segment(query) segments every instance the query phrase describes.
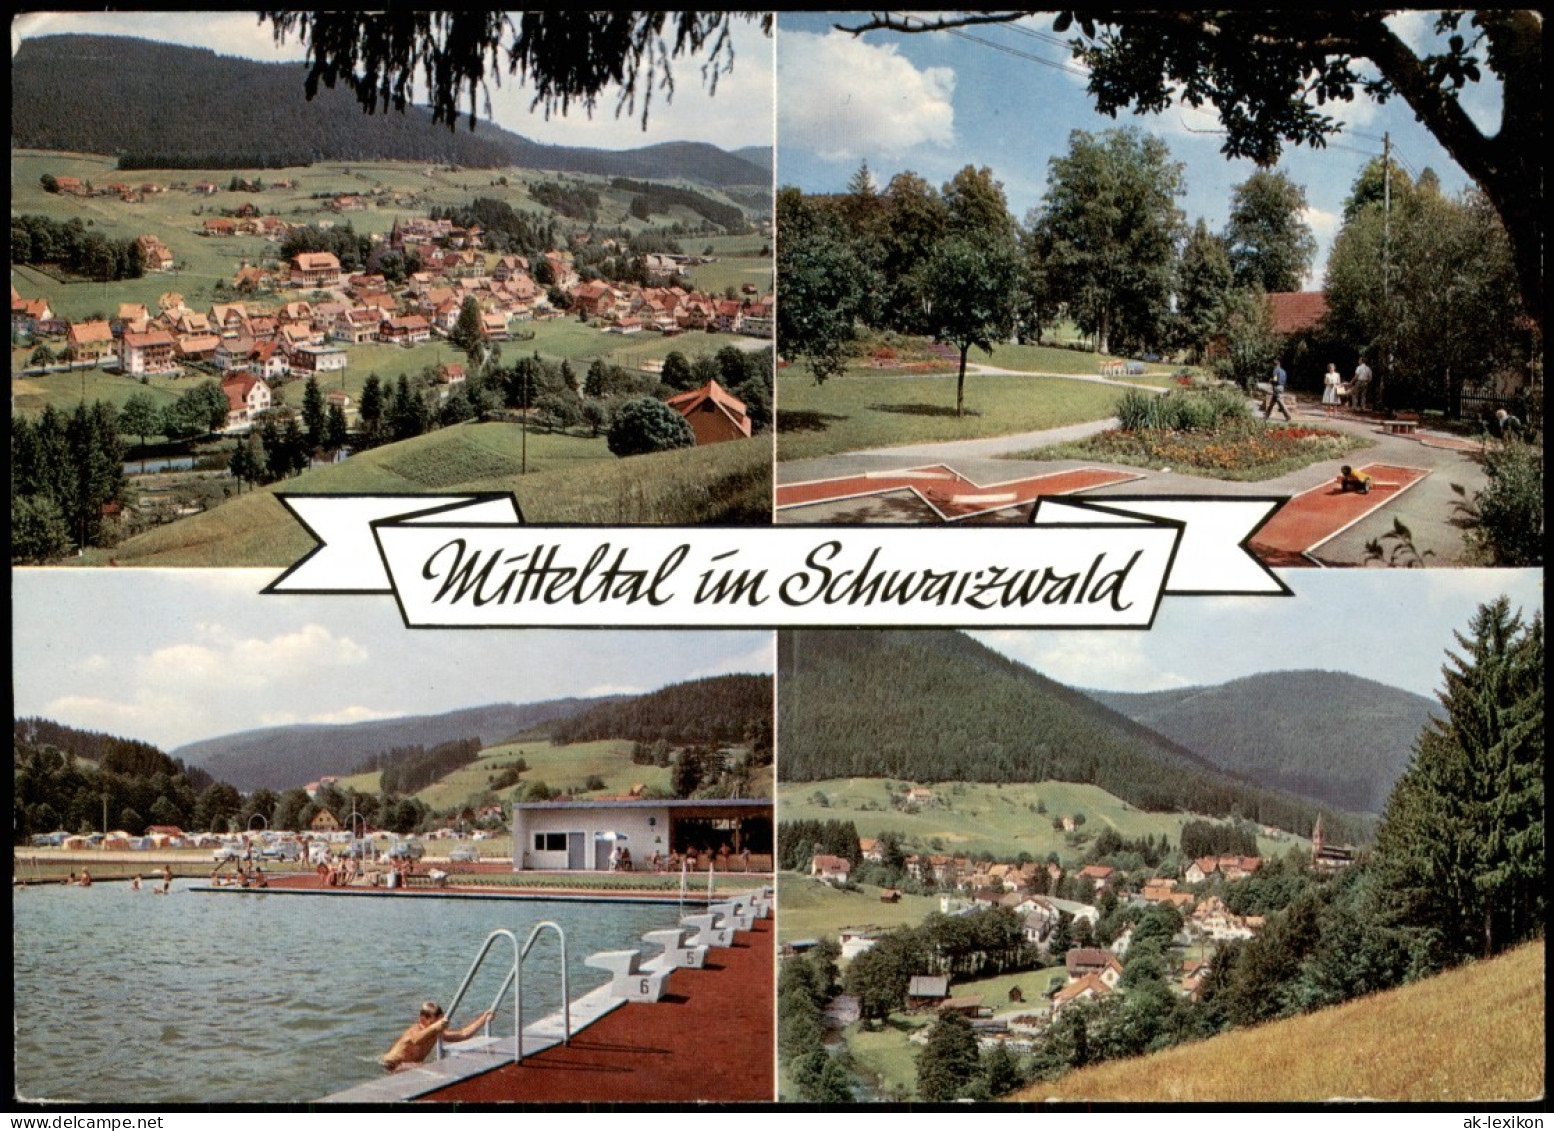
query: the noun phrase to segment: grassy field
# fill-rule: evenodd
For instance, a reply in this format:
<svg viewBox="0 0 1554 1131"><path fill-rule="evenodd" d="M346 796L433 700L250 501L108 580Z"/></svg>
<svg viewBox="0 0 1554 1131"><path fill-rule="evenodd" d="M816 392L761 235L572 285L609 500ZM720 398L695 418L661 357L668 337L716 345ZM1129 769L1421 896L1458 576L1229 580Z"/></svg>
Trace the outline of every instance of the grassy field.
<svg viewBox="0 0 1554 1131"><path fill-rule="evenodd" d="M928 913L939 910L938 898L904 895L898 903L886 904L879 901L880 889L862 884L859 891L841 891L807 876L783 872L779 877L779 901L778 933L780 942L829 936L835 938L840 928L852 926L894 927L919 923Z"/></svg>
<svg viewBox="0 0 1554 1131"><path fill-rule="evenodd" d="M276 490L303 493L512 491L527 521L546 523L693 523L727 515L751 522L768 511L770 500L770 450L766 438L618 459L609 454L604 440L531 432L528 441L528 475L520 475L520 428L510 424L463 424L367 452L339 464L314 468L298 477L243 494L210 511L143 533L108 550L92 551L70 564L103 565L111 558L122 565L279 567L289 565L312 547L314 541L275 498Z"/></svg>
<svg viewBox="0 0 1554 1131"><path fill-rule="evenodd" d="M1066 864L1080 859L1091 837L1107 826L1127 838L1164 835L1175 841L1192 814L1144 812L1093 785L1061 782L992 784L964 783L934 785L936 802L913 814L892 808L886 780L854 778L782 784L779 793L782 819L852 820L861 836L877 836L884 830L895 830L918 850L963 854L990 852L998 859L1012 859L1024 851L1039 861L1055 851ZM1081 844L1069 844L1069 835L1052 827L1053 817L1083 813L1087 820L1078 832L1088 835ZM1297 837L1278 840L1260 837L1259 848L1265 855L1282 854L1292 846L1307 844ZM1038 802L1045 806L1046 813L1036 813Z"/></svg>
<svg viewBox="0 0 1554 1131"><path fill-rule="evenodd" d="M464 805L479 794L489 790L496 775L522 758L528 767L518 784L498 792L499 798L510 801L531 783L541 781L553 790L582 789L588 777L596 775L605 781L604 793L621 793L638 783L660 787L668 786L669 769L630 763L631 742L616 740L604 740L557 747L544 742L529 742L487 748L476 762L457 770L414 795L435 810L446 810Z"/></svg>
<svg viewBox="0 0 1554 1131"><path fill-rule="evenodd" d="M978 438L1047 429L1111 416L1119 391L1109 386L1042 377L968 376L966 383L966 417L956 418L954 373L943 376L885 377L861 374L838 377L819 387L808 376L789 370L778 378L778 459L792 460L878 447Z"/></svg>
<svg viewBox="0 0 1554 1131"><path fill-rule="evenodd" d="M849 1026L845 1034L848 1047L858 1065L873 1079L875 1088L900 1102L915 1098L916 1060L922 1046L910 1043L909 1039L914 1033L933 1024L933 1014L893 1014L879 1030L867 1029L860 1023Z"/></svg>
<svg viewBox="0 0 1554 1131"><path fill-rule="evenodd" d="M1002 342L995 344L991 357L974 350L968 357L968 362L1024 372L1039 372L1098 376L1104 363L1125 359L1107 355L1046 346ZM1117 379L1144 384L1173 385L1172 376L1175 366L1146 363L1143 375L1122 376Z"/></svg>
<svg viewBox="0 0 1554 1131"><path fill-rule="evenodd" d="M1146 1057L1091 1067L1009 1097L1019 1100L1258 1103L1308 1102L1339 1098L1460 1105L1480 1101L1536 1099L1543 1094L1546 1057L1545 1018L1545 943L1540 940L1493 960L1476 963L1435 978L1297 1018L1232 1033Z"/></svg>

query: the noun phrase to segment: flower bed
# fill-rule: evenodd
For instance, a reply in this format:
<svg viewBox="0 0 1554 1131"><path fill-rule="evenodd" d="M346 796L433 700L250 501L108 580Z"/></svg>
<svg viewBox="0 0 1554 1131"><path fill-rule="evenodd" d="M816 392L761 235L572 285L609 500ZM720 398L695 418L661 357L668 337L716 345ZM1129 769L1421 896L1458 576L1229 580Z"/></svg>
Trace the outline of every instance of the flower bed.
<svg viewBox="0 0 1554 1131"><path fill-rule="evenodd" d="M1166 429L1111 430L1079 442L1012 455L1011 459L1087 459L1237 480L1260 480L1279 476L1311 464L1340 457L1356 449L1371 446L1370 439L1303 425L1267 427L1256 424L1236 424L1213 429L1189 431Z"/></svg>

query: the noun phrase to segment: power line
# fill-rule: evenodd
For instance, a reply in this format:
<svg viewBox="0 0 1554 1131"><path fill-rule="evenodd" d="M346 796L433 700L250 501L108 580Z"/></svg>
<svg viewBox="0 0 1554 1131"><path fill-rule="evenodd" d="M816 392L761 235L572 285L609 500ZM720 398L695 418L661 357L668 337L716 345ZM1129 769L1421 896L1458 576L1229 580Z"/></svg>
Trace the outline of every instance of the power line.
<svg viewBox="0 0 1554 1131"><path fill-rule="evenodd" d="M952 36L980 45L1007 55L1054 69L1081 78L1088 77L1087 72L1066 63L1059 63L1047 58L971 34L961 29L945 27L936 29ZM893 12L889 15L904 19L912 18L921 19L910 14Z"/></svg>

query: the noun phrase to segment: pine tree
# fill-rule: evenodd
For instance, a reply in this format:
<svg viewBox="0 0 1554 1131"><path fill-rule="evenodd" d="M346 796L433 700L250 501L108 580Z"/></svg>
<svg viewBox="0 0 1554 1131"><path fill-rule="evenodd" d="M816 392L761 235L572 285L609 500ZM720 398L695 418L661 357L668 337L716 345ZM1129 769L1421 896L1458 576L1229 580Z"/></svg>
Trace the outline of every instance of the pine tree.
<svg viewBox="0 0 1554 1131"><path fill-rule="evenodd" d="M325 437L327 417L325 402L317 377L309 376L304 389L302 411L303 426L307 451L312 452L322 449L325 445Z"/></svg>
<svg viewBox="0 0 1554 1131"><path fill-rule="evenodd" d="M382 442L384 415L386 410L384 389L377 374L369 374L364 383L359 406L359 417L364 447L373 447Z"/></svg>
<svg viewBox="0 0 1554 1131"><path fill-rule="evenodd" d="M1541 612L1526 624L1504 596L1478 608L1466 634L1456 634L1463 654L1448 653L1444 688L1438 695L1446 716L1432 721L1417 741L1414 757L1390 796L1376 840L1384 908L1396 924L1415 936L1415 964L1429 970L1471 957L1493 955L1541 930L1544 916L1543 627Z"/></svg>
<svg viewBox="0 0 1554 1131"><path fill-rule="evenodd" d="M959 1013L943 1013L928 1036L927 1044L917 1060L917 1097L923 1102L944 1102L954 1100L978 1075L980 1064L977 1039L969 1021Z"/></svg>

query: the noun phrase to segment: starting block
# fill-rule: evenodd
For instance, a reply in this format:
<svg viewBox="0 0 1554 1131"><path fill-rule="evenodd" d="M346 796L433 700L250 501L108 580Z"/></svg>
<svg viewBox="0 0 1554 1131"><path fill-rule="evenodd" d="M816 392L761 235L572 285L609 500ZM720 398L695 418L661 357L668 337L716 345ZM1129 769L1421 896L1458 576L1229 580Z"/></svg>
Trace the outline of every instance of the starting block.
<svg viewBox="0 0 1554 1131"><path fill-rule="evenodd" d="M642 936L644 942L662 949L662 955L649 960L649 964L671 969L688 968L698 969L704 967L707 950L707 946L689 945L687 940L692 931L684 926L648 932ZM666 961L660 962L660 957Z"/></svg>
<svg viewBox="0 0 1554 1131"><path fill-rule="evenodd" d="M611 975L609 986L611 996L631 1001L657 1002L662 996L668 971L646 971L641 968L641 952L636 950L598 952L585 960L587 966L608 971Z"/></svg>
<svg viewBox="0 0 1554 1131"><path fill-rule="evenodd" d="M722 925L723 915L710 913L685 916L680 922L686 927L697 932L691 945L710 947L731 947L733 940L733 930L731 926Z"/></svg>

